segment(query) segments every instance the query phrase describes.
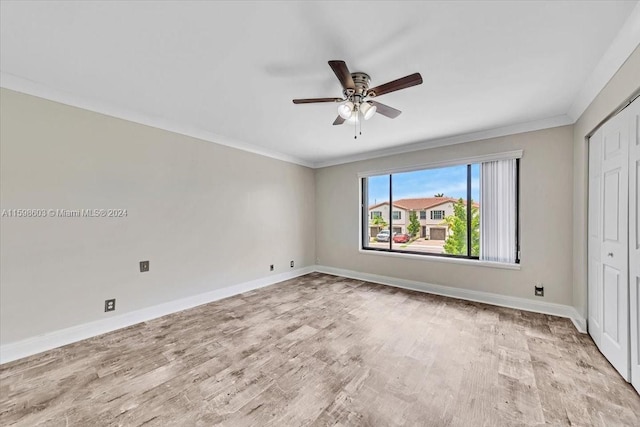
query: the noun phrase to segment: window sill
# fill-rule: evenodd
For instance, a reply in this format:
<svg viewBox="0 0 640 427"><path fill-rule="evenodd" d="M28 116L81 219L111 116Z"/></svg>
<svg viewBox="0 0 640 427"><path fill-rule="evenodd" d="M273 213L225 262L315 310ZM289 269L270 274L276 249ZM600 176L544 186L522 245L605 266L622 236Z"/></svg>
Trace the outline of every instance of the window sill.
<svg viewBox="0 0 640 427"><path fill-rule="evenodd" d="M410 259L421 260L431 262L438 262L460 264L471 266L485 267L512 270L520 270L522 265L518 264L496 262L483 261L472 259L457 258L422 255L394 252L390 252L371 250L367 250L360 248L358 252L368 255L374 255Z"/></svg>

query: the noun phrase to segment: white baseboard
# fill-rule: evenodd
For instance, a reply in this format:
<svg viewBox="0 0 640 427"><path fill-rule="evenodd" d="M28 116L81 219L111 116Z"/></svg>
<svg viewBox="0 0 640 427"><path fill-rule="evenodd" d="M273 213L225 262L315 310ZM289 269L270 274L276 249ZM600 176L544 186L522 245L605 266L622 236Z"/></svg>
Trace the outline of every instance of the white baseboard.
<svg viewBox="0 0 640 427"><path fill-rule="evenodd" d="M0 346L0 365L9 362L99 335L143 322L211 302L229 297L291 279L315 271L315 266L309 266L303 268L250 281L169 302L100 320L90 322L18 341Z"/></svg>
<svg viewBox="0 0 640 427"><path fill-rule="evenodd" d="M316 266L315 270L319 272L402 288L422 292L505 307L540 313L562 317L570 319L579 332L586 333L586 322L574 307L570 306L496 294L427 283L365 273L324 266Z"/></svg>
<svg viewBox="0 0 640 427"><path fill-rule="evenodd" d="M0 346L0 364L2 364L116 330L204 304L222 299L291 279L314 271L407 289L478 302L569 318L580 333L586 333L586 322L574 307L558 304L541 302L520 298L426 283L323 266L308 266L294 271L273 275L158 305L44 334Z"/></svg>

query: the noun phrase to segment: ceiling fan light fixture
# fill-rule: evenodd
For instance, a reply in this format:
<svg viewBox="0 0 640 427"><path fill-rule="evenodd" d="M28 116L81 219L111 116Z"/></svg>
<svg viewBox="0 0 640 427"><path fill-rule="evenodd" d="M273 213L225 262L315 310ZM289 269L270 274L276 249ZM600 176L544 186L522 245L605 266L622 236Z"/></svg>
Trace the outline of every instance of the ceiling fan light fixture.
<svg viewBox="0 0 640 427"><path fill-rule="evenodd" d="M363 115L364 119L367 120L371 118L376 112L377 108L376 106L371 104L368 102L363 102L360 107L360 110Z"/></svg>
<svg viewBox="0 0 640 427"><path fill-rule="evenodd" d="M350 118L352 115L354 108L354 103L350 101L346 101L338 106L338 113L342 118L346 120Z"/></svg>
<svg viewBox="0 0 640 427"><path fill-rule="evenodd" d="M345 122L349 124L354 124L358 122L359 112L354 110L351 115Z"/></svg>

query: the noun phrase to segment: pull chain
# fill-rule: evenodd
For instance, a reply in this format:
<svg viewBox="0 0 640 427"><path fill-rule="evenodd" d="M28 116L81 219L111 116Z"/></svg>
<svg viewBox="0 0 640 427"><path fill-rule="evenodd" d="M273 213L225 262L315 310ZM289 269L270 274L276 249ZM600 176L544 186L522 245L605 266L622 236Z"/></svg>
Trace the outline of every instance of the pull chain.
<svg viewBox="0 0 640 427"><path fill-rule="evenodd" d="M354 129L354 139L357 139L357 135L356 134L357 130L357 126L358 114L356 110L355 112L356 116L355 116Z"/></svg>

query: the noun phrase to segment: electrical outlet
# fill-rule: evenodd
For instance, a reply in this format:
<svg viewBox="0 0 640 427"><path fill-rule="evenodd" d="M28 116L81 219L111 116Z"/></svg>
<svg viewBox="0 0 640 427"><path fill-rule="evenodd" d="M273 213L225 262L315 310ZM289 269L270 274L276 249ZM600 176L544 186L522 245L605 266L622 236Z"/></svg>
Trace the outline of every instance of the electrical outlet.
<svg viewBox="0 0 640 427"><path fill-rule="evenodd" d="M535 296L544 297L544 286L540 286L534 285L534 294Z"/></svg>
<svg viewBox="0 0 640 427"><path fill-rule="evenodd" d="M105 305L104 310L105 312L114 311L115 309L115 307L116 299L107 299L109 300L105 300Z"/></svg>
<svg viewBox="0 0 640 427"><path fill-rule="evenodd" d="M290 261L290 267L293 268L294 266L294 261L292 261L294 260Z"/></svg>
<svg viewBox="0 0 640 427"><path fill-rule="evenodd" d="M272 263L270 266L270 271L274 271L274 266Z"/></svg>
<svg viewBox="0 0 640 427"><path fill-rule="evenodd" d="M149 261L141 261L140 264L140 272L148 272L149 270Z"/></svg>

